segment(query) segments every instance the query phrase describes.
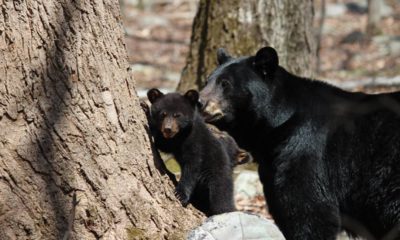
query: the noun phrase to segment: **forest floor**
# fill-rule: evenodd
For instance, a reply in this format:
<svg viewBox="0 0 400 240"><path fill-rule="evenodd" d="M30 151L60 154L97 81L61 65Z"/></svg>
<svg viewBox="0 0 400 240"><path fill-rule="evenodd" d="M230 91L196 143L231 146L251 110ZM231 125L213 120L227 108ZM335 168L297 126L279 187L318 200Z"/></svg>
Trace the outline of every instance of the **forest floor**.
<svg viewBox="0 0 400 240"><path fill-rule="evenodd" d="M325 9L326 15L322 29L320 57L320 70L316 75L316 79L323 79L337 86L353 91L361 91L376 92L400 89L400 0L386 0L382 10L383 16L379 24L380 28L379 34L373 37L367 37L365 30L367 22L366 5L367 0L327 0ZM126 35L126 43L130 61L136 83L136 90L142 98L148 89L154 87L173 92L179 81L181 71L184 66L190 42L192 22L197 10L197 0L120 0L122 9ZM265 208L263 196L258 195L249 200L237 199L237 203L240 209L260 213L265 216L269 216ZM321 11L321 1L316 0L315 5L315 27L318 28Z"/></svg>

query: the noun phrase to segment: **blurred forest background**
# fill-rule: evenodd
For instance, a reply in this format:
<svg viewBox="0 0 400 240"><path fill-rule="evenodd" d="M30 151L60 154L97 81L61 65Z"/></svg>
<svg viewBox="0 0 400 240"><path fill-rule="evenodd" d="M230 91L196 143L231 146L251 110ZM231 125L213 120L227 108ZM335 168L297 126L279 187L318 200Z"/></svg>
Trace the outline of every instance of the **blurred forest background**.
<svg viewBox="0 0 400 240"><path fill-rule="evenodd" d="M364 91L372 93L396 90L400 89L400 0L378 0L380 15L374 28L368 27L368 0L315 0L314 5L314 23L315 43L319 48L314 67L313 78L323 80L349 91ZM156 87L165 92L175 91L180 81L182 69L185 67L189 51L193 23L199 4L199 0L120 0L125 29L127 47L131 66L136 84L136 89L140 98L145 98L148 89ZM242 169L236 169L235 192L236 204L240 210L250 211L269 217L266 209L261 186L254 166L247 166Z"/></svg>
<svg viewBox="0 0 400 240"><path fill-rule="evenodd" d="M379 30L373 37L367 37L366 33L367 19L367 0L326 0L324 17L320 42L320 70L315 75L315 79L321 79L348 90L385 91L389 88L396 88L400 83L400 57L400 0L390 0L380 1L381 18L378 23ZM148 88L158 87L167 91L174 91L178 83L188 54L193 20L196 14L198 4L198 0L121 0L121 4L126 32L126 41L131 64L140 97L144 96ZM317 36L320 25L322 4L322 0L315 0L314 5L314 23L315 33Z"/></svg>

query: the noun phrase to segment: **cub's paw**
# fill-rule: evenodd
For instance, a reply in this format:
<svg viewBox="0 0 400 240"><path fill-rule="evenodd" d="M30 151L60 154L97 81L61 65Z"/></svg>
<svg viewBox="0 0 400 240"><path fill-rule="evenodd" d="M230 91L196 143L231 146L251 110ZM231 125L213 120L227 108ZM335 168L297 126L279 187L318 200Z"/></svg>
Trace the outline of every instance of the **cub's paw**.
<svg viewBox="0 0 400 240"><path fill-rule="evenodd" d="M184 190L184 189L178 186L177 186L175 190L175 195L181 203L183 207L186 207L189 203L189 197Z"/></svg>

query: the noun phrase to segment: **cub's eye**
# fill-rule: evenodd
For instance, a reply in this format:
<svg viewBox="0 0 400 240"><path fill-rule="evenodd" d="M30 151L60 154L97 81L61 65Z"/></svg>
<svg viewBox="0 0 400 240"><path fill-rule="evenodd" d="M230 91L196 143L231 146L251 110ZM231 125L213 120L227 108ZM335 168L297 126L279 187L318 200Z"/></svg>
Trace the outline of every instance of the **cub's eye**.
<svg viewBox="0 0 400 240"><path fill-rule="evenodd" d="M182 116L181 115L180 113L174 113L173 116L174 118L178 118Z"/></svg>
<svg viewBox="0 0 400 240"><path fill-rule="evenodd" d="M162 112L161 111L160 116L164 118L165 116L166 118L167 113L166 112Z"/></svg>

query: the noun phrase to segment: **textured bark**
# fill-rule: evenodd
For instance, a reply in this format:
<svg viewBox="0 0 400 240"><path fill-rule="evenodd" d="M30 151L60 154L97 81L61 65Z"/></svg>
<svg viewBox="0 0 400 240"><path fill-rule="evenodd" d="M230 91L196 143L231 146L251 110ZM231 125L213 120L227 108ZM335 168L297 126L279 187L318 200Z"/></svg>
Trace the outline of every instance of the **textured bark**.
<svg viewBox="0 0 400 240"><path fill-rule="evenodd" d="M128 65L117 0L90 1L46 0L0 0L0 200L0 239L181 239L187 230L199 222L200 216L196 211L182 208L175 198L171 182L166 175L156 169L157 162L153 156L150 141L146 131L147 122L139 104Z"/></svg>
<svg viewBox="0 0 400 240"><path fill-rule="evenodd" d="M254 55L258 49L267 45L275 47L279 53L281 65L296 74L311 77L314 71L315 64L311 61L315 58L316 47L313 30L313 0L307 0L294 1L290 0L234 0L230 1L218 0L200 0L199 8L193 24L191 43L186 65L183 71L178 88L181 92L191 88L198 89L204 85L206 77L216 65L216 49L224 46L233 56Z"/></svg>

